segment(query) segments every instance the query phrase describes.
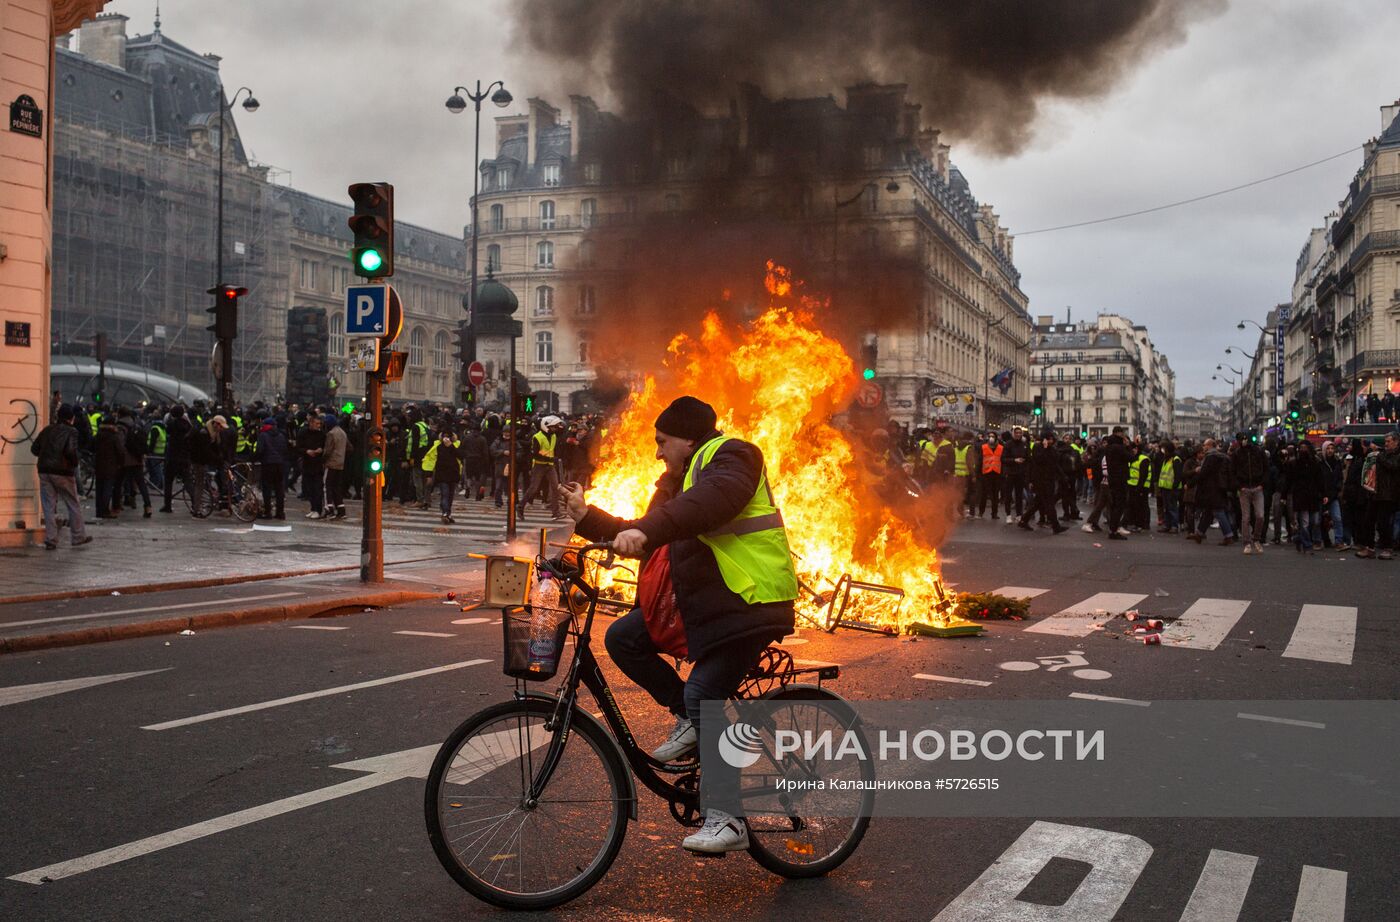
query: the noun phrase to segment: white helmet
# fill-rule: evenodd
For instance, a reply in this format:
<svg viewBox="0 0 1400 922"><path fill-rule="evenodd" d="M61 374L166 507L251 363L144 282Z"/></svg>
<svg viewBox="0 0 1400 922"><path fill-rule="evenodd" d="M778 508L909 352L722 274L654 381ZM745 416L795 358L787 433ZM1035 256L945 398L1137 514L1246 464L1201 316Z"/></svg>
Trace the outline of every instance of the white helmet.
<svg viewBox="0 0 1400 922"><path fill-rule="evenodd" d="M564 424L558 416L552 415L544 417L541 421L541 428L553 428Z"/></svg>

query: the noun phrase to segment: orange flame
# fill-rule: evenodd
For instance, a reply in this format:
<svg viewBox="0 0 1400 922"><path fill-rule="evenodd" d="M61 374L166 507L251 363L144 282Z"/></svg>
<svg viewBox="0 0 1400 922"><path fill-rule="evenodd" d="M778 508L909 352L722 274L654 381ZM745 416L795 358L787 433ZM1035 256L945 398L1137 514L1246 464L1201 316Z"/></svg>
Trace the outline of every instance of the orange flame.
<svg viewBox="0 0 1400 922"><path fill-rule="evenodd" d="M588 498L591 503L623 518L640 518L662 468L655 457L653 420L673 397L689 393L715 405L721 431L754 443L763 452L773 493L785 521L803 589L798 612L820 622L844 607L845 620L897 631L914 622L947 623L953 608L940 577L937 552L927 530L913 515L893 516L877 492L884 475L856 434L839 429L831 420L848 402L858 381L853 359L817 325L822 303L801 295L787 270L770 262L765 282L771 300L766 311L749 323L727 325L713 312L704 317L698 334L678 334L669 345L663 382L649 374L604 434L597 472ZM904 597L858 588L832 600L843 575L864 583L887 584L903 590ZM929 511L932 500L902 493L901 511Z"/></svg>

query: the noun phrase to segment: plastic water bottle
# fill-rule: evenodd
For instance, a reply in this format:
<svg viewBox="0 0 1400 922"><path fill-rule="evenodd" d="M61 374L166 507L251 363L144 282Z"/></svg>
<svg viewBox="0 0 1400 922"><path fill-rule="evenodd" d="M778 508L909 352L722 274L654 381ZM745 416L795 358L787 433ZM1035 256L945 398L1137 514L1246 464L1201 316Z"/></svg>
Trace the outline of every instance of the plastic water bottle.
<svg viewBox="0 0 1400 922"><path fill-rule="evenodd" d="M556 656L556 631L560 594L558 582L548 573L543 573L539 579L532 608L529 648L529 666L532 671L548 671L553 670Z"/></svg>

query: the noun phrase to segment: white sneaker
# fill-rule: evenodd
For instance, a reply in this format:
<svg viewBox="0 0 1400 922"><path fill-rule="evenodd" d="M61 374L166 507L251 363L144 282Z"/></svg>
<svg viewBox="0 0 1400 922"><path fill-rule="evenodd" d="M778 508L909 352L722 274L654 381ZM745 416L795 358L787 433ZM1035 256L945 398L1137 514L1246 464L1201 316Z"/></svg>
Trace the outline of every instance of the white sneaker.
<svg viewBox="0 0 1400 922"><path fill-rule="evenodd" d="M1252 543L1246 542L1243 548L1243 553L1247 555L1252 555L1254 552Z"/></svg>
<svg viewBox="0 0 1400 922"><path fill-rule="evenodd" d="M322 514L314 511L307 514L306 518L310 519L317 520L322 518Z"/></svg>
<svg viewBox="0 0 1400 922"><path fill-rule="evenodd" d="M1123 537L1130 537L1132 533L1127 528L1121 527L1116 530L1115 533Z"/></svg>
<svg viewBox="0 0 1400 922"><path fill-rule="evenodd" d="M1005 524L1013 524L1014 520L1014 516L1009 515L1005 517Z"/></svg>
<svg viewBox="0 0 1400 922"><path fill-rule="evenodd" d="M682 845L686 850L708 854L721 854L729 852L746 850L749 846L749 838L745 821L715 809L711 809L706 812L704 824L698 832L685 838Z"/></svg>
<svg viewBox="0 0 1400 922"><path fill-rule="evenodd" d="M650 754L653 758L662 762L669 762L677 759L694 751L697 745L698 734L691 720L684 717L678 717L672 731L666 740Z"/></svg>
<svg viewBox="0 0 1400 922"><path fill-rule="evenodd" d="M1254 542L1253 545L1256 554L1261 554L1264 552L1264 548L1262 544L1258 542Z"/></svg>
<svg viewBox="0 0 1400 922"><path fill-rule="evenodd" d="M1081 531L1092 534L1094 532L1094 528L1089 524L1087 523L1081 526Z"/></svg>

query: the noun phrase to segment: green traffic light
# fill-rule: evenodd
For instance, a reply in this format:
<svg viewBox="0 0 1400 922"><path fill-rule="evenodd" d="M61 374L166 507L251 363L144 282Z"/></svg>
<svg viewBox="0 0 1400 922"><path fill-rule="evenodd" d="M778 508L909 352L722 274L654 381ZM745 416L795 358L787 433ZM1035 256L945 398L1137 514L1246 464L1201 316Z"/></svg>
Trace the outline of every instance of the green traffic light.
<svg viewBox="0 0 1400 922"><path fill-rule="evenodd" d="M359 267L366 272L373 272L379 269L383 264L383 258L380 252L372 248L366 248L359 253L358 258Z"/></svg>
<svg viewBox="0 0 1400 922"><path fill-rule="evenodd" d="M353 413L356 408L353 401L347 401L341 408L342 413L349 414Z"/></svg>
<svg viewBox="0 0 1400 922"><path fill-rule="evenodd" d="M876 375L874 368L865 368L863 372L863 378L868 381L874 379Z"/></svg>
<svg viewBox="0 0 1400 922"><path fill-rule="evenodd" d="M369 463L369 472L372 474L377 474L381 472L383 468L383 462L378 459L372 459Z"/></svg>

